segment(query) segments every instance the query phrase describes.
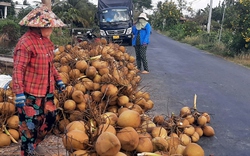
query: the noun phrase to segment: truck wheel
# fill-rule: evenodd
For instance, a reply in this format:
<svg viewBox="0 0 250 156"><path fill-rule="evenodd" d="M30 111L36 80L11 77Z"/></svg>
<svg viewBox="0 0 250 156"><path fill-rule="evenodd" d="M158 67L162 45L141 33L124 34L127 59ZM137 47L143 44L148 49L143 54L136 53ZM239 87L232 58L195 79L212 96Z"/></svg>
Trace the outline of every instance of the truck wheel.
<svg viewBox="0 0 250 156"><path fill-rule="evenodd" d="M131 46L132 46L132 39L128 39L128 45Z"/></svg>

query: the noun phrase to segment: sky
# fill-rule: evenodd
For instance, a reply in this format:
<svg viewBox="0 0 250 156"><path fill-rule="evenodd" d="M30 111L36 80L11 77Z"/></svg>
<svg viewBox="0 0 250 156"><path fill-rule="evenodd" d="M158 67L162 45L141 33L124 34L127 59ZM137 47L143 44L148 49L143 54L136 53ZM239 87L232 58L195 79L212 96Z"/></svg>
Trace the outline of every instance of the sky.
<svg viewBox="0 0 250 156"><path fill-rule="evenodd" d="M206 7L208 3L209 4L210 4L210 0L187 0L188 4L188 5L192 4L191 7L196 11L200 9L202 9ZM213 2L212 1L213 5L212 4L213 8L217 6L218 6L219 2L224 0L212 0ZM164 1L166 0L152 0L152 5L155 6L156 6L159 1L165 2ZM99 0L90 0L88 1L94 4L97 5L97 1ZM14 2L17 1L20 3L18 4L22 4L23 0L13 0ZM38 1L38 2L42 0L28 0L29 3L32 3L34 1ZM177 2L177 0L172 0L175 2Z"/></svg>
<svg viewBox="0 0 250 156"><path fill-rule="evenodd" d="M200 9L202 9L206 7L208 3L209 4L210 4L210 0L187 0L187 3L190 4L192 3L191 7L196 11ZM224 0L213 0L212 4L213 8L217 6L218 6L219 2ZM165 2L164 1L166 0L152 0L152 5L155 6L156 6L159 1ZM89 2L94 3L92 4L97 4L97 0L89 0ZM178 1L174 0L172 0L176 2Z"/></svg>

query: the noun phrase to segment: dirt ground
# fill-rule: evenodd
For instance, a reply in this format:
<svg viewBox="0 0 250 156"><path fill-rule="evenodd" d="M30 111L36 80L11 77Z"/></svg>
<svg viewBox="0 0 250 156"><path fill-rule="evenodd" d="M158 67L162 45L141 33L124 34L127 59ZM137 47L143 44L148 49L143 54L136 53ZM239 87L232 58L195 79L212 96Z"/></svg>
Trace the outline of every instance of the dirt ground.
<svg viewBox="0 0 250 156"><path fill-rule="evenodd" d="M43 155L44 156L67 156L69 155L67 151L65 149L62 142L62 138L59 136L54 135L50 134L52 135L48 135L43 142L42 141L40 145L45 151L46 155ZM0 155L3 156L19 156L20 154L20 142L19 140L18 144L13 143L9 146L1 148L0 149ZM38 155L41 156L43 156L42 155Z"/></svg>
<svg viewBox="0 0 250 156"><path fill-rule="evenodd" d="M1 63L0 61L0 74L11 75L12 75L13 67L12 66L5 63Z"/></svg>

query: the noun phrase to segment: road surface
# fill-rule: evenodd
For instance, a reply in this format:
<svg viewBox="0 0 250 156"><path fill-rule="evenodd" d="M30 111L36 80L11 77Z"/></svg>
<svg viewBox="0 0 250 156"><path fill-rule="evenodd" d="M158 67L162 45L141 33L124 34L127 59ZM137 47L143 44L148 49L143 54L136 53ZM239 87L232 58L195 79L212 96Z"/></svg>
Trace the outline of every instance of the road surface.
<svg viewBox="0 0 250 156"><path fill-rule="evenodd" d="M197 94L197 106L199 111L205 111L211 114L211 125L214 129L216 133L214 137L203 137L199 140L198 144L202 146L205 152L206 156L212 155L217 156L249 156L250 154L250 96L250 70L242 66L232 63L203 51L197 49L189 45L178 42L157 33L154 30L151 36L151 42L148 48L147 55L150 74L142 75L142 85L146 90L150 92L151 98L155 104L153 112L155 114L169 114L173 112L178 115L180 110L183 106L193 107L193 103L194 95ZM133 47L128 47L128 51L133 51Z"/></svg>

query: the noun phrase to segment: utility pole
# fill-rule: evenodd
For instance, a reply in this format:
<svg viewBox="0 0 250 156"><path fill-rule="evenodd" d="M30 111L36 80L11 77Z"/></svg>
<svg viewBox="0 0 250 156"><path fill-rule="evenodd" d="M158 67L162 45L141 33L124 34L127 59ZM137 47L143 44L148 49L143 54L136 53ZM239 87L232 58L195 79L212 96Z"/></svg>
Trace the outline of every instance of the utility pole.
<svg viewBox="0 0 250 156"><path fill-rule="evenodd" d="M162 23L163 25L163 31L165 29L166 21L166 19L164 18Z"/></svg>
<svg viewBox="0 0 250 156"><path fill-rule="evenodd" d="M210 33L211 22L212 12L212 8L213 0L210 0L210 7L208 21L207 28L207 32Z"/></svg>
<svg viewBox="0 0 250 156"><path fill-rule="evenodd" d="M222 18L220 31L219 36L219 41L220 43L222 33L223 25L224 18L225 14L226 5L224 5L223 15Z"/></svg>

